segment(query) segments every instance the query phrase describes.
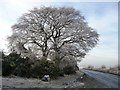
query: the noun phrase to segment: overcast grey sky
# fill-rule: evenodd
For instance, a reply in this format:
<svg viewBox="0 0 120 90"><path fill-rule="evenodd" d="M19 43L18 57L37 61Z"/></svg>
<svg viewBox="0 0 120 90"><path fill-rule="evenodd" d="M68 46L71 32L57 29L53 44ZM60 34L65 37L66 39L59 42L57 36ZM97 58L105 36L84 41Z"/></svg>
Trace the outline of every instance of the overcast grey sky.
<svg viewBox="0 0 120 90"><path fill-rule="evenodd" d="M100 35L100 40L97 46L88 53L87 54L80 64L82 66L90 65L99 66L104 65L109 66L113 66L118 64L118 5L117 1L119 0L109 0L109 2L102 2L106 0L104 0L101 2L88 2L88 0L87 0L83 2L78 0L74 0L74 3L73 0L66 0L64 3L64 0L60 1L56 0L47 1L49 0L40 1L42 0L1 0L0 3L1 8L0 9L0 41L1 41L0 45L0 49L2 49L6 50L7 48L7 43L6 39L8 35L11 35L11 25L15 24L17 22L17 18L18 18L24 13L29 12L27 11L35 7L46 6L56 6L54 7L62 6L66 6L73 7L80 11L83 16L85 16L85 17L88 22L89 26L93 27ZM116 1L117 2L112 2L112 1ZM96 0L91 0L94 1ZM102 0L97 0L100 1Z"/></svg>

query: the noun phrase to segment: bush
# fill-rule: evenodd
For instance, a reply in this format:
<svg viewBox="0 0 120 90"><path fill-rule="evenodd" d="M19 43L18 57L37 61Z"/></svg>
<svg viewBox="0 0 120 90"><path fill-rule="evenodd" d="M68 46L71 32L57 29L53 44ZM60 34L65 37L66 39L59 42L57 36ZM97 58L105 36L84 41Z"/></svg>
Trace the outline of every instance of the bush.
<svg viewBox="0 0 120 90"><path fill-rule="evenodd" d="M69 66L66 66L63 70L64 74L67 74L68 75L76 73L76 69L74 67L67 65Z"/></svg>
<svg viewBox="0 0 120 90"><path fill-rule="evenodd" d="M2 62L2 75L5 76L11 75L14 70L15 69L17 65L16 64L17 61L20 56L20 55L15 53L11 53L7 56L3 55L4 56Z"/></svg>
<svg viewBox="0 0 120 90"><path fill-rule="evenodd" d="M33 71L33 75L32 76L36 78L41 78L45 75L50 75L50 78L55 79L60 75L60 70L58 66L57 66L53 63L49 61L45 60L43 61L36 61L33 66L32 71Z"/></svg>
<svg viewBox="0 0 120 90"><path fill-rule="evenodd" d="M4 76L8 76L12 74L17 76L26 77L42 78L44 75L48 75L51 77L49 78L55 79L59 76L64 76L64 74L74 74L76 70L77 66L76 68L71 66L67 66L63 69L62 70L54 63L50 61L45 60L41 59L43 60L35 60L35 62L33 63L29 63L29 58L22 58L21 59L20 54L18 54L14 52L12 53L8 54L10 55L4 56L4 57L2 61L2 75Z"/></svg>
<svg viewBox="0 0 120 90"><path fill-rule="evenodd" d="M13 69L11 66L9 61L2 61L2 76L8 76L12 73Z"/></svg>
<svg viewBox="0 0 120 90"><path fill-rule="evenodd" d="M20 57L20 54L18 54L14 52L12 53L11 53L8 55L3 57L2 64L2 75L4 76L8 76L12 74L17 75L15 76L28 77L30 76L30 72L31 68L30 66L32 65L28 64L28 62L29 58L27 58L25 59Z"/></svg>
<svg viewBox="0 0 120 90"><path fill-rule="evenodd" d="M12 74L17 75L15 76L28 77L28 78L31 77L32 73L31 69L31 65L32 64L28 63L28 59L21 59L21 62L18 63L16 68L14 70Z"/></svg>
<svg viewBox="0 0 120 90"><path fill-rule="evenodd" d="M10 55L4 56L4 57L2 61L2 75L4 76L8 76L12 74L18 76L24 77L28 77L28 78L30 77L41 78L45 75L47 74L50 75L50 78L55 79L59 76L61 75L62 77L63 73L59 68L59 67L55 65L55 64L50 61L45 60L41 59L43 60L35 60L35 62L33 63L29 63L29 58L25 58L25 59L20 57L20 55L14 52L12 53L8 54Z"/></svg>

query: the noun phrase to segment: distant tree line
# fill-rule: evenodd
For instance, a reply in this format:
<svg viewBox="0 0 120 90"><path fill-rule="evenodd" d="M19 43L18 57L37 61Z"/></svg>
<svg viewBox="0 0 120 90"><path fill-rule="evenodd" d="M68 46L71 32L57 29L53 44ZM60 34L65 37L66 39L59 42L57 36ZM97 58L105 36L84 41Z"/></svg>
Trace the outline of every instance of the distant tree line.
<svg viewBox="0 0 120 90"><path fill-rule="evenodd" d="M87 65L89 66L84 69L87 69L97 71L104 72L105 73L109 73L113 74L120 75L120 65L112 66L114 67L107 67L104 65L100 65L102 66L98 68L91 65Z"/></svg>

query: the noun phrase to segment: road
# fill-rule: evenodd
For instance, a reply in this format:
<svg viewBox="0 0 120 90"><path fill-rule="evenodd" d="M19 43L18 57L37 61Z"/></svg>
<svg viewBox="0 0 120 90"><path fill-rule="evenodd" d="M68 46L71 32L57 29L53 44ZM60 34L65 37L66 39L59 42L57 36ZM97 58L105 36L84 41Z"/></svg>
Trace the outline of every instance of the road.
<svg viewBox="0 0 120 90"><path fill-rule="evenodd" d="M107 88L118 88L118 78L120 81L120 76L115 75L106 73L99 72L90 70L86 70L82 69L81 71L88 75L89 76L94 78L102 83L103 83L109 87ZM119 85L120 87L120 82Z"/></svg>

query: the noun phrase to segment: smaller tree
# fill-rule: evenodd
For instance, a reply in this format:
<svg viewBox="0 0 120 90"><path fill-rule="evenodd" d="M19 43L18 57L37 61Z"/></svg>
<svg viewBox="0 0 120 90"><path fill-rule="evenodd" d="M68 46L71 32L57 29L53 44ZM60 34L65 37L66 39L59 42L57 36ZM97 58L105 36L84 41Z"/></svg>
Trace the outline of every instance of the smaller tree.
<svg viewBox="0 0 120 90"><path fill-rule="evenodd" d="M95 66L89 65L88 64L88 69L93 69L94 67Z"/></svg>
<svg viewBox="0 0 120 90"><path fill-rule="evenodd" d="M101 69L106 69L106 67L107 66L103 65L102 64Z"/></svg>

